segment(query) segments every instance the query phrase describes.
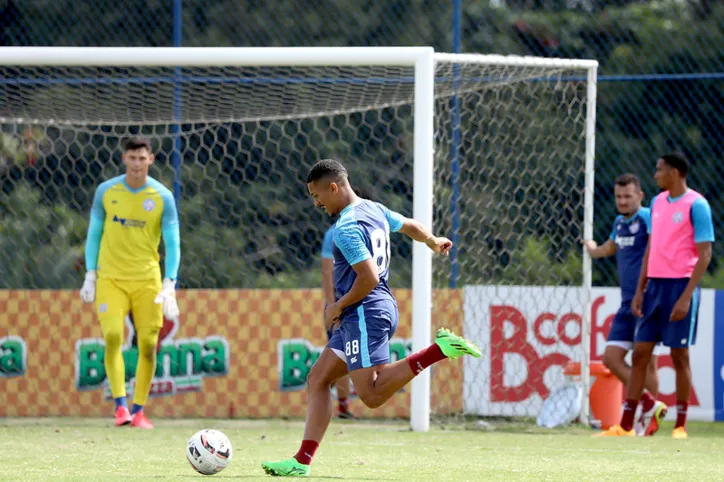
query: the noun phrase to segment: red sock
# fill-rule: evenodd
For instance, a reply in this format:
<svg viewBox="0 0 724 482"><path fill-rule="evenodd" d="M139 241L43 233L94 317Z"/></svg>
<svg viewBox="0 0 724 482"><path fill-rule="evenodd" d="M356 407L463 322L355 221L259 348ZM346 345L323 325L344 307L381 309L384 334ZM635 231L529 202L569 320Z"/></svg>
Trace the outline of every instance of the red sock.
<svg viewBox="0 0 724 482"><path fill-rule="evenodd" d="M319 448L319 443L315 441L311 440L303 440L300 449L294 457L300 464L306 465L310 465L317 449Z"/></svg>
<svg viewBox="0 0 724 482"><path fill-rule="evenodd" d="M675 426L675 428L682 427L686 428L686 423L688 407L688 401L677 401L677 416Z"/></svg>
<svg viewBox="0 0 724 482"><path fill-rule="evenodd" d="M439 346L436 344L431 344L429 347L412 354L407 357L408 364L415 375L419 374L425 369L431 365L446 358Z"/></svg>
<svg viewBox="0 0 724 482"><path fill-rule="evenodd" d="M624 403L624 408L622 417L621 422L621 426L624 430L629 431L633 429L635 415L637 407L639 402L633 399L627 399Z"/></svg>
<svg viewBox="0 0 724 482"><path fill-rule="evenodd" d="M348 400L345 398L339 398L338 403L338 409L340 413L347 413L349 410Z"/></svg>
<svg viewBox="0 0 724 482"><path fill-rule="evenodd" d="M653 397L649 392L645 391L644 391L641 398L642 408L642 412L647 412L653 408L655 403L655 399Z"/></svg>

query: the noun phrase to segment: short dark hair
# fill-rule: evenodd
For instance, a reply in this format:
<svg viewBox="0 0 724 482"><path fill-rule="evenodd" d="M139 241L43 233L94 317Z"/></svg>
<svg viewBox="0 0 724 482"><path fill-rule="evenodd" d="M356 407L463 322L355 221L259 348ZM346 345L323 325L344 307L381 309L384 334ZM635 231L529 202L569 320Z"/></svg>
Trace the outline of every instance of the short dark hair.
<svg viewBox="0 0 724 482"><path fill-rule="evenodd" d="M615 185L622 186L626 186L632 184L636 187L637 191L641 191L641 186L640 179L635 175L631 173L626 173L618 176L615 180Z"/></svg>
<svg viewBox="0 0 724 482"><path fill-rule="evenodd" d="M332 159L325 159L317 162L311 169L308 174L306 181L308 184L322 179L329 178L337 182L340 182L347 179L348 173L346 169L339 161Z"/></svg>
<svg viewBox="0 0 724 482"><path fill-rule="evenodd" d="M686 177L689 171L689 162L683 153L677 152L665 154L660 157L666 164L675 169L679 171L679 172L682 177Z"/></svg>
<svg viewBox="0 0 724 482"><path fill-rule="evenodd" d="M128 139L127 139L124 145L124 151L141 149L142 148L146 148L150 152L152 152L152 146L150 140L142 136L134 136Z"/></svg>

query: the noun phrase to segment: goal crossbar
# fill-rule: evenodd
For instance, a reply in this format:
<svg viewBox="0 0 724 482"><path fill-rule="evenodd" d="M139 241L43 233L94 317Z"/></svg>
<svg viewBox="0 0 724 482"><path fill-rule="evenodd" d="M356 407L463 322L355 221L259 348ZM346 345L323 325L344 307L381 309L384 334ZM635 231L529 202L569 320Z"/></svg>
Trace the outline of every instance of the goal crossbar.
<svg viewBox="0 0 724 482"><path fill-rule="evenodd" d="M414 137L413 216L425 225L433 226L435 72L436 62L501 66L578 69L587 71L587 106L586 119L584 236L591 239L593 212L593 174L596 80L598 62L594 60L554 59L515 56L435 53L430 47L200 47L2 47L0 51L0 66L76 67L176 67L308 66L414 66ZM420 350L431 342L432 283L432 252L423 244L414 242L412 283L413 301L413 350ZM427 369L413 380L411 394L411 427L417 431L428 431L430 421L430 375ZM583 307L582 342L585 351L590 344L590 291L591 281L590 258L584 252L583 281ZM588 356L584 356L582 370L583 386L588 387ZM588 391L584 389L582 420L588 419Z"/></svg>

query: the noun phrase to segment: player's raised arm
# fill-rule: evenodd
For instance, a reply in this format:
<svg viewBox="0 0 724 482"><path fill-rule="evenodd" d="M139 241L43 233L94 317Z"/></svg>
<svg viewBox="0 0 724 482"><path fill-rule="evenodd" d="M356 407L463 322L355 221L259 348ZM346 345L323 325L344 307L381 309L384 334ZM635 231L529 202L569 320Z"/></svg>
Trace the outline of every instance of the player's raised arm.
<svg viewBox="0 0 724 482"><path fill-rule="evenodd" d="M80 296L83 302L90 303L94 301L95 297L96 273L98 257L100 249L101 240L103 233L105 218L105 210L103 206L103 196L105 192L104 184L96 188L90 214L90 220L86 238L85 251L85 259L86 273L84 282L80 292Z"/></svg>
<svg viewBox="0 0 724 482"><path fill-rule="evenodd" d="M163 308L164 316L169 319L177 319L179 315L179 311L175 296L175 286L180 264L180 240L178 214L174 198L169 191L165 191L162 195L164 205L161 226L165 249L165 262L164 277L162 285L162 290L157 297L155 301L159 304L163 304Z"/></svg>
<svg viewBox="0 0 724 482"><path fill-rule="evenodd" d="M426 226L414 219L410 218L402 218L402 224L397 231L405 234L416 241L424 243L433 251L447 256L453 245L452 241L447 238L435 236Z"/></svg>
<svg viewBox="0 0 724 482"><path fill-rule="evenodd" d="M405 234L414 240L420 242L425 243L429 248L437 253L447 255L453 244L448 238L434 236L430 230L423 224L411 218L407 218L396 212L392 211L380 203L376 203L383 211L392 232L400 232Z"/></svg>

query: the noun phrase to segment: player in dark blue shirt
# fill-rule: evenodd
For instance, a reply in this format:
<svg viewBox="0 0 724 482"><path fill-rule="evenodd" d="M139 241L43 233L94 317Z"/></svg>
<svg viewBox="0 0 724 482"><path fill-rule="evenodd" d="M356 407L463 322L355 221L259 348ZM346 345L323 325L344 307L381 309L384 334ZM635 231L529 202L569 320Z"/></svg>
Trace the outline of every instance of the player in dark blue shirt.
<svg viewBox="0 0 724 482"><path fill-rule="evenodd" d="M615 179L614 192L617 209L620 213L615 219L609 239L599 247L594 241L585 241L584 245L593 259L616 255L621 295L621 305L615 316L609 332L602 362L627 386L630 378L631 368L625 361L626 354L633 348L634 337L637 321L631 310L631 302L635 294L643 258L648 242L648 234L650 223L650 209L642 206L643 194L639 178L632 174L623 174ZM646 376L646 390L642 398L642 411L636 428L637 434L650 436L656 432L666 407L662 402L656 401L659 385L656 355L652 356Z"/></svg>
<svg viewBox="0 0 724 482"><path fill-rule="evenodd" d="M369 408L377 408L427 367L446 358L455 359L463 355L481 356L481 351L476 345L444 329L438 330L434 344L403 359L390 364L389 341L397 329L398 317L397 305L388 284L390 264L390 232L400 232L419 242L423 242L434 252L447 255L453 244L448 238L434 236L423 224L391 211L381 204L359 198L349 184L347 171L339 161L322 159L312 168L307 178L307 186L316 206L322 208L331 216L340 214L333 231L335 302L326 308L325 317L328 323L334 323L337 327L330 341L311 370L307 382L308 406L303 441L295 457L278 462L264 462L261 467L270 475L285 476L309 476L311 462L332 417L333 407L330 386L349 372L359 397Z"/></svg>

